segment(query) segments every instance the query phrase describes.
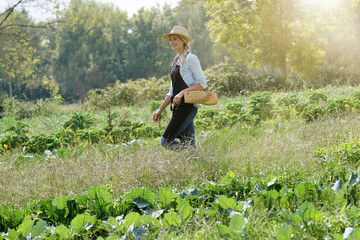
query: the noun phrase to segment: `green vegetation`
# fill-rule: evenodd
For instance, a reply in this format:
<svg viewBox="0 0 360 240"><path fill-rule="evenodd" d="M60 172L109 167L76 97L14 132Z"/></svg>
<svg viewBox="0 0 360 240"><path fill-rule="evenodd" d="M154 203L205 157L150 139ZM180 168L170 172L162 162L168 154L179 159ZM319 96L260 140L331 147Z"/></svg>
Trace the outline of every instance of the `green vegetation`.
<svg viewBox="0 0 360 240"><path fill-rule="evenodd" d="M330 239L341 240L360 239L360 172L360 131L359 124L360 102L359 75L359 0L340 0L323 3L312 1L267 1L181 0L174 9L167 5L140 10L132 16L111 5L91 0L71 0L65 8L54 7L56 19L35 23L25 11L18 10L33 0L18 0L0 15L0 239L277 239ZM191 48L201 61L210 89L220 96L219 104L200 109L195 120L197 148L172 151L160 146L159 139L170 116L171 111L164 111L160 123L152 123L152 115L164 98L170 85L169 71L174 53L161 35L168 32L176 24L186 26L194 39ZM37 0L39 6L58 2Z"/></svg>
<svg viewBox="0 0 360 240"><path fill-rule="evenodd" d="M60 93L66 102L73 103L84 100L90 91L124 83L133 83L125 85L120 97L132 97L133 92L127 92L125 87L132 88L132 84L142 85L144 80L165 79L168 84L168 75L174 53L161 36L177 24L187 27L194 40L190 48L200 59L203 69L207 70L210 86L223 96L232 96L242 93L290 89L320 88L329 84L336 85L343 84L355 86L359 83L359 25L358 0L315 1L287 0L282 1L272 0L267 1L181 0L176 7L172 8L168 5L140 10L132 16L110 4L103 4L93 0L71 0L61 11L54 0L37 0L37 8L54 5L52 11L56 13L57 18L35 23L26 11L20 11L30 0L18 0L0 15L0 94L26 101L53 98ZM122 104L132 105L133 100Z"/></svg>
<svg viewBox="0 0 360 240"><path fill-rule="evenodd" d="M117 114L112 131L107 130L106 111L83 112L74 114L41 116L36 118L27 118L19 122L12 118L4 118L0 124L9 126L2 134L1 140L10 139L18 143L4 148L0 156L1 170L1 188L0 229L3 238L15 239L28 237L44 239L79 238L171 239L175 238L196 239L202 237L214 239L325 239L357 239L360 230L359 213L359 137L357 98L359 89L328 87L314 91L294 92L272 94L268 92L253 94L246 98L222 99L218 105L201 109L196 120L197 134L197 150L170 151L159 146L157 135L153 135L154 129L161 135L162 129L150 123L154 103L144 108L112 108ZM322 115L303 115L308 106L322 109ZM120 117L122 112L132 112L131 117Z"/></svg>

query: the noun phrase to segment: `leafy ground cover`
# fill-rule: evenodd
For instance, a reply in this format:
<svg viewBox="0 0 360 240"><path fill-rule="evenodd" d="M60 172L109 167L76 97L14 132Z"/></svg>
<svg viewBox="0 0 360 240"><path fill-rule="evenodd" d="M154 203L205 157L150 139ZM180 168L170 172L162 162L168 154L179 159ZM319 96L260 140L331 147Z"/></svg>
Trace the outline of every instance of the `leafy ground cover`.
<svg viewBox="0 0 360 240"><path fill-rule="evenodd" d="M197 239L201 238L216 239L359 239L359 171L360 151L357 100L357 88L327 88L319 91L310 91L295 93L260 93L244 98L222 100L218 106L201 110L197 119L197 150L174 152L161 148L156 137L136 137L130 132L130 141L113 142L104 140L108 135L97 142L80 139L77 119L82 121L84 130L93 128L106 130L106 117L97 112L25 119L20 123L8 118L1 121L1 129L10 129L2 132L1 142L9 134L27 137L25 144L4 149L0 157L0 197L2 204L0 210L0 231L5 239L33 238L44 239L85 239L89 238L128 239ZM75 143L51 149L44 149L34 153L25 149L28 143L35 136L50 136L60 130L68 133ZM122 118L116 122L131 124L142 122L144 126L149 125L150 112L143 109L127 109L126 113L133 111L132 118ZM302 110L309 106L319 109L315 115L304 115ZM115 128L124 127L118 124Z"/></svg>

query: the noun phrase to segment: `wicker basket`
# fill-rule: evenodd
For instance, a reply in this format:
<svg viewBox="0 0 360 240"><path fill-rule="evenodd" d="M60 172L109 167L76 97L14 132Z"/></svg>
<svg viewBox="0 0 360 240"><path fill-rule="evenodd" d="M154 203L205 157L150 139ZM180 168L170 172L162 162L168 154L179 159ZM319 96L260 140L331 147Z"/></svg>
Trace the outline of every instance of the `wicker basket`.
<svg viewBox="0 0 360 240"><path fill-rule="evenodd" d="M188 92L184 92L186 93L184 95L185 103L191 103L209 105L213 105L217 104L218 101L217 94L209 91L192 91Z"/></svg>

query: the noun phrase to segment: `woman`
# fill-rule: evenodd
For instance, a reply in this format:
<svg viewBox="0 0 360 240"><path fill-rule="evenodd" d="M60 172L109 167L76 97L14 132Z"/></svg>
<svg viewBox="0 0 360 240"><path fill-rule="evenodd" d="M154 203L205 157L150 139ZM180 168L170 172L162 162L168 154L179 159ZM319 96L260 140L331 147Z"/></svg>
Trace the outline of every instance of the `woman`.
<svg viewBox="0 0 360 240"><path fill-rule="evenodd" d="M171 103L172 117L161 139L161 145L168 148L177 149L183 146L191 146L195 148L195 133L193 120L197 113L199 105L197 104L189 104L184 102L184 93L190 91L198 91L206 88L207 84L206 79L202 70L199 59L188 51L190 50L188 43L192 41L186 28L179 26L174 26L171 32L162 36L165 40L169 41L171 48L177 52L177 54L174 59L170 73L171 79L171 83L170 90L160 106L153 116L153 121L157 122L163 110ZM177 137L181 142L175 141Z"/></svg>

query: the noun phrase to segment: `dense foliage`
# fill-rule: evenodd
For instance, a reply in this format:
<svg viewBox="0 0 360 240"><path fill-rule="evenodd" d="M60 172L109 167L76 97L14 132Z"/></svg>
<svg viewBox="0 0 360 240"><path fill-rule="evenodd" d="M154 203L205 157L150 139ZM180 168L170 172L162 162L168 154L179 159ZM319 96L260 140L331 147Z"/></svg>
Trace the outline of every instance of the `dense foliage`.
<svg viewBox="0 0 360 240"><path fill-rule="evenodd" d="M4 205L0 206L0 224L1 238L10 239L29 238L46 239L67 239L82 238L115 239L120 238L133 239L146 239L175 237L177 232L187 227L191 222L208 221L212 226L212 236L216 239L260 239L264 238L275 239L302 239L307 238L358 239L360 235L359 209L357 206L360 200L359 189L360 176L356 173L351 173L339 179L335 170L336 182L323 181L317 184L315 179L311 181L305 181L294 174L279 176L272 175L265 179L241 179L230 172L217 183L209 182L198 188L190 188L181 192L171 189L163 188L155 192L145 188L135 188L118 198L111 193L111 180L107 186L90 188L86 194L78 195L74 198L64 196L32 203L20 210ZM200 229L193 228L187 232L187 236L202 234ZM259 221L260 217L266 221ZM341 156L346 158L346 153Z"/></svg>
<svg viewBox="0 0 360 240"><path fill-rule="evenodd" d="M118 82L124 83L141 79L160 78L168 74L174 53L160 35L168 32L176 24L187 26L194 41L191 46L194 53L198 55L204 69L220 64L228 56L231 67L234 61L237 69L226 69L230 71L223 80L227 88L220 89L228 95L235 91L246 91L248 87L269 90L285 87L322 87L328 84L358 84L359 55L355 53L359 50L358 17L357 4L346 0L338 0L338 5L329 5L323 10L316 5L299 1L240 1L221 1L203 0L199 1L183 0L174 8L167 6L139 10L133 17L111 5L98 3L92 0L72 0L63 10L56 9L56 24L47 22L35 23L25 11L20 12L16 10L30 0L18 0L19 5L15 5L0 15L0 43L2 47L0 56L0 80L1 92L27 100L52 97L60 93L67 102L73 102L84 99L89 90L103 88ZM216 66L208 71L214 71L222 67ZM239 75L230 74L240 71ZM238 68L239 63L245 64Z"/></svg>
<svg viewBox="0 0 360 240"><path fill-rule="evenodd" d="M164 127L151 125L144 122L133 122L124 119L117 121L117 115L112 108L122 103L122 93L126 93L127 98L132 98L134 102L142 93L128 95L129 92L136 92L136 87L130 83L116 84L113 89L109 87L99 95L94 90L89 100L94 107L106 111L107 125L98 126L94 117L86 113L74 113L64 124L62 129L58 129L49 135L42 134L38 135L30 133L25 124L18 122L4 131L4 136L0 138L0 152L23 146L26 152L43 154L46 149L51 151L76 145L82 142L93 144L103 141L115 144L161 136ZM235 125L250 126L256 126L265 121L272 119L279 122L290 121L295 118L300 118L307 122L326 117L334 117L360 112L360 90L353 91L349 97L345 96L330 97L324 90L308 91L304 94L294 93L283 96L276 96L270 92L256 93L240 100L227 103L222 110L201 108L194 123L199 130L230 128ZM161 101L154 101L149 103L149 114L153 113L161 103ZM121 91L125 87L134 87L132 91ZM145 93L147 88L142 86ZM126 103L132 100L126 99ZM163 113L165 118L167 113Z"/></svg>

